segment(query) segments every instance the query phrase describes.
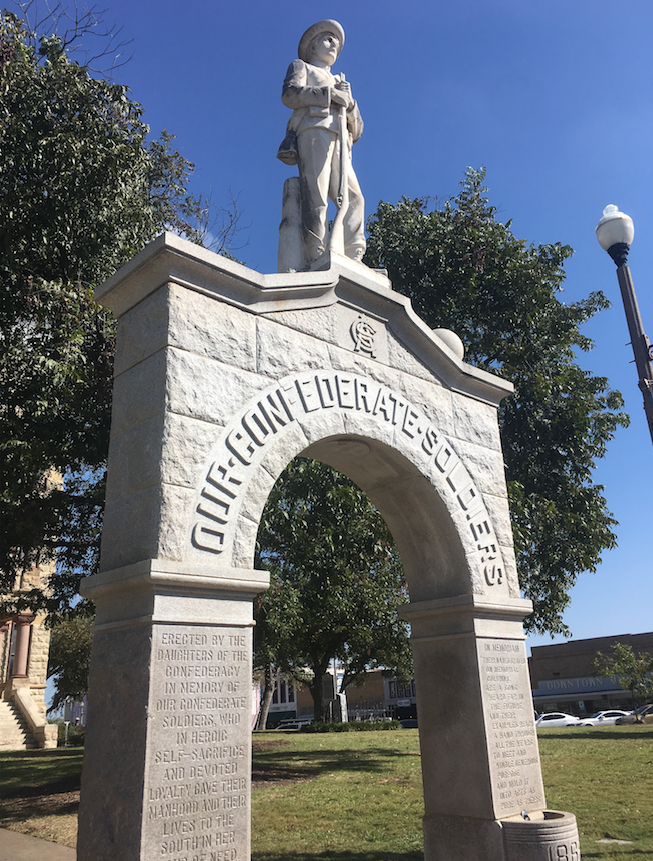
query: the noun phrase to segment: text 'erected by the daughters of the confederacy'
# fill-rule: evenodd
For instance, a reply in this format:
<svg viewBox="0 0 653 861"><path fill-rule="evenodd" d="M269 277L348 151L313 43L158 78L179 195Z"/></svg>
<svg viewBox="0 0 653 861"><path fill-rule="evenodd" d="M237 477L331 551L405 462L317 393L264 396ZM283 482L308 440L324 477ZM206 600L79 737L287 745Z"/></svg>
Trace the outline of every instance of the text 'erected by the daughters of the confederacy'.
<svg viewBox="0 0 653 861"><path fill-rule="evenodd" d="M170 861L241 861L248 851L250 776L249 739L251 732L251 628L160 625L156 625L149 711L149 732L145 787L144 830L146 844L156 849L155 855Z"/></svg>

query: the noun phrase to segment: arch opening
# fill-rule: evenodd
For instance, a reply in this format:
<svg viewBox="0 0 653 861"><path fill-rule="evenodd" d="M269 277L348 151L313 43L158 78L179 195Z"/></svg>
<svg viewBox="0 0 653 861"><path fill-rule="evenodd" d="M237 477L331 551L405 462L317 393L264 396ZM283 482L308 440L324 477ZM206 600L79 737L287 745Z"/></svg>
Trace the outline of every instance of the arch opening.
<svg viewBox="0 0 653 861"><path fill-rule="evenodd" d="M450 514L436 489L407 457L388 445L369 437L350 436L346 438L328 437L308 447L302 454L323 461L346 475L366 493L387 524L397 545L404 569L411 603L462 594L470 590L469 574L463 546Z"/></svg>

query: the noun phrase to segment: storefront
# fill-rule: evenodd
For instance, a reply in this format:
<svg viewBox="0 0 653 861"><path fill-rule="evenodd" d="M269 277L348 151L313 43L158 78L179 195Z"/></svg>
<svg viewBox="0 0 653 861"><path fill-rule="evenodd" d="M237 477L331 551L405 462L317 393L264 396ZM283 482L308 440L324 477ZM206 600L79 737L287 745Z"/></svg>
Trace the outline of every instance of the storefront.
<svg viewBox="0 0 653 861"><path fill-rule="evenodd" d="M618 676L603 677L595 675L595 662L599 653L606 658L612 658L614 644L619 643L630 646L636 654L642 653L653 654L653 632L637 634L626 634L597 638L570 640L562 643L532 647L529 668L534 708L539 713L560 711L585 717L599 711L614 708L629 710L635 707L630 692L621 688Z"/></svg>
<svg viewBox="0 0 653 861"><path fill-rule="evenodd" d="M634 708L630 692L619 687L619 676L606 677L584 676L572 678L540 681L538 687L532 690L534 710L540 713L558 711L581 716L586 716L610 708L616 708L628 710Z"/></svg>

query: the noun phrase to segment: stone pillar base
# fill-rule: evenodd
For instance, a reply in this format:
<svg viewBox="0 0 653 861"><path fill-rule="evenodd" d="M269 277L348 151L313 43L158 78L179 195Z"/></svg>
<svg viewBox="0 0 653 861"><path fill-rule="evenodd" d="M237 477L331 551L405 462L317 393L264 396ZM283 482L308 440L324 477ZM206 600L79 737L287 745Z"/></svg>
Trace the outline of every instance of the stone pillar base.
<svg viewBox="0 0 653 861"><path fill-rule="evenodd" d="M132 566L96 575L84 583L83 593L94 600L97 608L89 683L89 705L81 795L77 857L82 861L155 861L161 858L233 861L249 858L250 808L252 598L269 584L267 571L209 568L149 559Z"/></svg>
<svg viewBox="0 0 653 861"><path fill-rule="evenodd" d="M424 846L425 861L548 861L560 859L567 861L581 861L580 844L576 819L573 814L561 811L545 810L536 815L537 819L525 820L521 817L513 817L509 820L493 821L454 816L426 815L423 820Z"/></svg>
<svg viewBox="0 0 653 861"><path fill-rule="evenodd" d="M423 819L424 851L425 861L505 861L501 822L461 816L443 816L426 814Z"/></svg>
<svg viewBox="0 0 653 861"><path fill-rule="evenodd" d="M40 728L39 731L34 733L35 734L35 738L40 749L55 749L58 745L58 726L55 724L46 724Z"/></svg>

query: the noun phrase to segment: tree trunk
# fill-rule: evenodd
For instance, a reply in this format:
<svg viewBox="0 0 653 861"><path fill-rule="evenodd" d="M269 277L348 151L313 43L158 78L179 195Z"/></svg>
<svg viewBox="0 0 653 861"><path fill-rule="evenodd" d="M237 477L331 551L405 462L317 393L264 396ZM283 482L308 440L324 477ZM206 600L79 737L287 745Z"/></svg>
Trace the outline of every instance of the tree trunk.
<svg viewBox="0 0 653 861"><path fill-rule="evenodd" d="M264 691L255 728L255 730L264 730L266 727L269 710L273 697L278 675L269 661L265 666L264 675Z"/></svg>
<svg viewBox="0 0 653 861"><path fill-rule="evenodd" d="M314 705L314 714L313 718L314 722L320 722L324 720L323 709L323 695L322 676L315 675L313 681L313 683L308 687L312 696Z"/></svg>
<svg viewBox="0 0 653 861"><path fill-rule="evenodd" d="M330 663L330 658L325 661L323 660L320 664L312 668L314 673L312 683L308 686L313 699L314 707L314 722L325 721L324 709L325 705L324 700L324 683L323 678L326 674Z"/></svg>

